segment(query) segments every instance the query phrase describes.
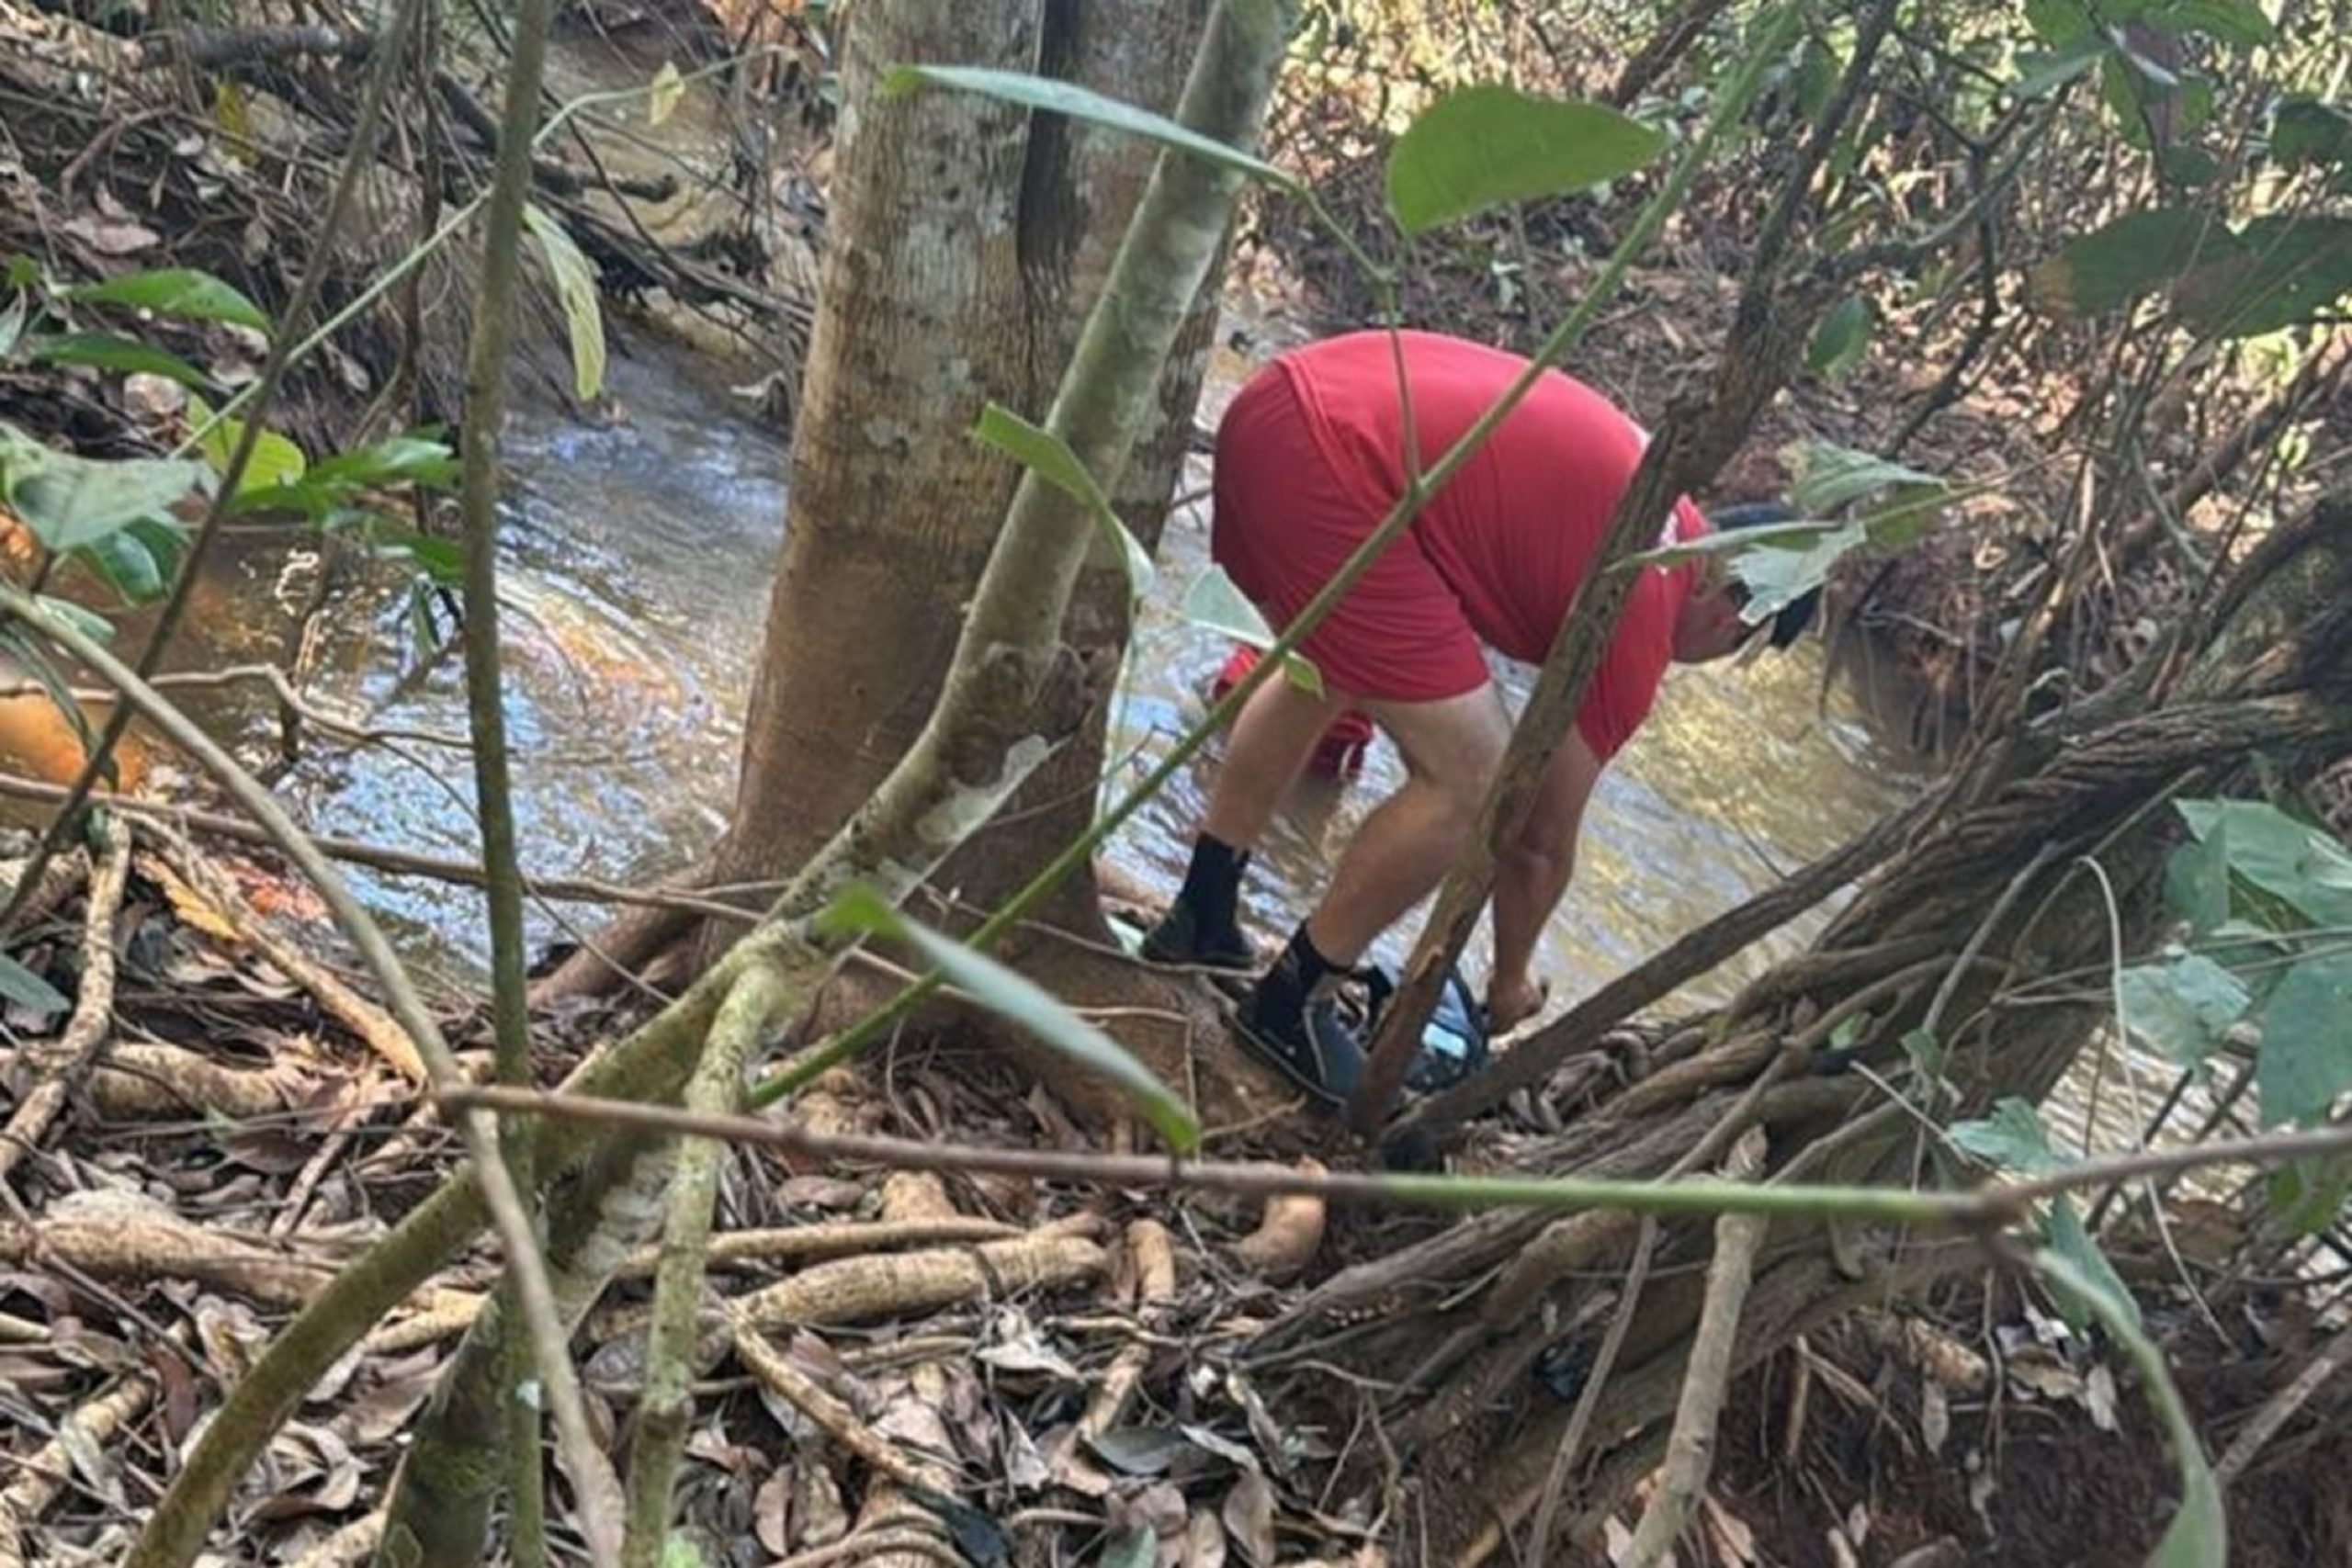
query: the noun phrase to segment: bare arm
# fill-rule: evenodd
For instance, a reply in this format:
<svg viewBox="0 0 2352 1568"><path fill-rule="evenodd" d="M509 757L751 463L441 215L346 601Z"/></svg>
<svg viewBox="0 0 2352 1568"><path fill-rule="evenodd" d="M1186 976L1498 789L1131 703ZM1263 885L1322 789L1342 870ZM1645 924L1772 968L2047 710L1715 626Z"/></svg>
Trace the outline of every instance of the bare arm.
<svg viewBox="0 0 2352 1568"><path fill-rule="evenodd" d="M1544 929L1572 879L1583 814L1603 764L1573 728L1547 764L1534 806L1516 841L1498 860L1494 900L1495 963L1488 985L1488 1006L1497 1028L1508 1029L1540 1008L1543 995L1531 972L1533 955Z"/></svg>

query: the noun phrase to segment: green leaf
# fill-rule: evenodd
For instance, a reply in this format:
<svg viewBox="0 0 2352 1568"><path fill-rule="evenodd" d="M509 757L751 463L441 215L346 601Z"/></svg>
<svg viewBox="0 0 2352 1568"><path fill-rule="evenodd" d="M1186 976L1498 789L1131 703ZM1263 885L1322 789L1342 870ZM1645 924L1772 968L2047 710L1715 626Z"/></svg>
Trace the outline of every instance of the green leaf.
<svg viewBox="0 0 2352 1568"><path fill-rule="evenodd" d="M1033 423L992 400L985 406L973 434L1084 504L1122 560L1133 595L1139 598L1148 592L1154 574L1152 560L1116 513L1100 484L1059 435Z"/></svg>
<svg viewBox="0 0 2352 1568"><path fill-rule="evenodd" d="M2193 838L2177 848L2168 859L2165 874L2165 898L2167 908L2188 924L2193 934L2202 940L2230 919L2231 910L2227 837L2224 826L2217 819L2210 834L2201 840Z"/></svg>
<svg viewBox="0 0 2352 1568"><path fill-rule="evenodd" d="M1150 1529L1131 1526L1106 1540L1096 1568L1150 1568L1158 1557L1158 1540Z"/></svg>
<svg viewBox="0 0 2352 1568"><path fill-rule="evenodd" d="M2250 1010L2254 998L2245 984L2229 970L2202 954L2190 953L2164 963L2137 965L2124 970L2118 979L2128 1028L2181 1066L2198 1066L2224 1042L2229 1029Z"/></svg>
<svg viewBox="0 0 2352 1568"><path fill-rule="evenodd" d="M673 1531L663 1541L661 1568L709 1568L708 1559L696 1540L683 1531Z"/></svg>
<svg viewBox="0 0 2352 1568"><path fill-rule="evenodd" d="M2009 1096L1996 1102L1986 1119L1953 1123L1947 1134L1958 1147L1989 1165L2022 1175L2042 1174L2061 1169L2070 1163L2052 1149L2034 1106L2023 1100Z"/></svg>
<svg viewBox="0 0 2352 1568"><path fill-rule="evenodd" d="M1869 453L1818 440L1801 444L1797 456L1797 476L1788 495L1789 505L1810 516L1831 519L1857 502L1871 501L1874 505L1861 522L1872 545L1898 548L1920 537L1952 497L1951 487L1943 479Z"/></svg>
<svg viewBox="0 0 2352 1568"><path fill-rule="evenodd" d="M534 204L525 209L525 220L541 249L559 303L566 321L574 372L574 393L583 404L596 399L603 386L607 358L596 271L559 221Z"/></svg>
<svg viewBox="0 0 2352 1568"><path fill-rule="evenodd" d="M2290 1162L2271 1173L2265 1188L2270 1221L2296 1238L2307 1238L2333 1229L2342 1220L2347 1198L2352 1196L2352 1157L2339 1156L2330 1159L2305 1159Z"/></svg>
<svg viewBox="0 0 2352 1568"><path fill-rule="evenodd" d="M255 304L231 285L211 275L196 269L175 268L135 273L64 290L66 299L85 303L119 305L145 310L157 315L185 320L222 321L269 333L269 320Z"/></svg>
<svg viewBox="0 0 2352 1568"><path fill-rule="evenodd" d="M2339 164L2352 152L2352 116L2326 102L2312 97L2282 97L2274 108L2268 140L2268 155L2273 162L2289 168Z"/></svg>
<svg viewBox="0 0 2352 1568"><path fill-rule="evenodd" d="M2277 28L2254 0L2168 0L2146 9L2140 19L2166 33L2199 33L2235 48L2251 48L2277 39Z"/></svg>
<svg viewBox="0 0 2352 1568"><path fill-rule="evenodd" d="M0 423L0 495L44 547L61 552L84 547L169 507L189 494L209 491L210 476L200 462L173 459L96 460L50 449L7 423Z"/></svg>
<svg viewBox="0 0 2352 1568"><path fill-rule="evenodd" d="M162 596L168 585L168 575L147 545L126 528L80 547L76 555L128 605L146 604Z"/></svg>
<svg viewBox="0 0 2352 1568"><path fill-rule="evenodd" d="M2043 98L2090 72L2103 60L2109 49L2104 39L2094 35L2081 38L2049 52L2023 52L2017 58L2021 72L2012 89L2021 99Z"/></svg>
<svg viewBox="0 0 2352 1568"><path fill-rule="evenodd" d="M179 357L162 349L130 339L101 332L39 336L27 344L27 358L35 363L85 366L102 369L159 376L197 390L211 385L209 378Z"/></svg>
<svg viewBox="0 0 2352 1568"><path fill-rule="evenodd" d="M37 1013L53 1015L69 1010L73 1003L42 977L11 956L0 953L0 996Z"/></svg>
<svg viewBox="0 0 2352 1568"><path fill-rule="evenodd" d="M2228 1568L2226 1513L2221 1489L2204 1452L2197 1428L2160 1350L2142 1327L2136 1314L2118 1311L2111 1297L2073 1260L2052 1248L2034 1255L2035 1269L2086 1303L2134 1363L2148 1400L2164 1425L2168 1447L2181 1478L2181 1503L2149 1561L2149 1568Z"/></svg>
<svg viewBox="0 0 2352 1568"><path fill-rule="evenodd" d="M2287 970L2270 993L2264 1010L2263 1036L2255 1065L2263 1122L2269 1126L2290 1122L2314 1126L2326 1120L2335 1101L2352 1088L2352 953L2306 958Z"/></svg>
<svg viewBox="0 0 2352 1568"><path fill-rule="evenodd" d="M446 587L457 587L463 581L464 554L460 544L371 517L367 519L357 533L372 551L386 559L409 562L429 581Z"/></svg>
<svg viewBox="0 0 2352 1568"><path fill-rule="evenodd" d="M71 601L40 594L35 601L42 612L69 626L91 640L103 645L111 641L115 633L115 626L104 617ZM61 679L56 688L59 693L64 692L65 687ZM74 713L79 714L78 705L74 705Z"/></svg>
<svg viewBox="0 0 2352 1568"><path fill-rule="evenodd" d="M353 491L414 484L438 490L454 489L461 473L458 459L437 428L423 428L384 439L368 446L325 457L310 466L307 481L333 485Z"/></svg>
<svg viewBox="0 0 2352 1568"><path fill-rule="evenodd" d="M2248 221L2229 254L2207 260L2181 283L2182 322L2201 334L2229 339L2255 336L2303 323L2330 310L2352 287L2352 217L2270 215Z"/></svg>
<svg viewBox="0 0 2352 1568"><path fill-rule="evenodd" d="M674 62L665 62L656 73L649 85L647 103L647 119L650 127L659 128L671 117L684 94L684 82Z"/></svg>
<svg viewBox="0 0 2352 1568"><path fill-rule="evenodd" d="M1874 327L1874 313L1869 301L1858 293L1846 296L1825 315L1815 334L1808 354L1808 369L1830 380L1840 379L1861 361Z"/></svg>
<svg viewBox="0 0 2352 1568"><path fill-rule="evenodd" d="M1845 557L1871 543L1870 532L1862 523L1853 522L1835 525L1804 548L1779 547L1768 542L1761 547L1733 556L1732 569L1746 588L1748 595L1740 614L1747 625L1759 625L1802 597L1825 584Z"/></svg>
<svg viewBox="0 0 2352 1568"><path fill-rule="evenodd" d="M2224 222L2208 213L2181 207L2130 213L2073 241L2029 272L2029 293L2043 308L2084 316L2118 309L2175 280L2200 262L2236 253L2238 243Z"/></svg>
<svg viewBox="0 0 2352 1568"><path fill-rule="evenodd" d="M1179 606L1179 615L1197 626L1261 650L1271 649L1278 637L1255 604L1245 596L1221 566L1211 564L1188 588ZM1306 657L1294 651L1285 655L1283 675L1296 687L1317 696L1326 690L1318 670Z"/></svg>
<svg viewBox="0 0 2352 1568"><path fill-rule="evenodd" d="M2139 1308L2128 1289L2086 1229L2071 1195L2061 1194L2052 1200L2042 1224L2049 1246L2072 1262L2094 1289L2095 1296L2086 1296L2075 1290L2061 1287L2058 1301L2072 1326L2085 1328L2093 1315L2109 1321L2112 1314L2127 1317L2136 1327L2142 1321Z"/></svg>
<svg viewBox="0 0 2352 1568"><path fill-rule="evenodd" d="M1649 164L1665 146L1662 133L1603 105L1534 96L1497 84L1462 88L1438 99L1414 119L1391 148L1385 173L1389 209L1408 236L1508 202L1564 195L1616 178Z"/></svg>
<svg viewBox="0 0 2352 1568"><path fill-rule="evenodd" d="M2352 854L2327 833L2264 802L2232 800L2186 800L2177 806L2192 831L2201 841L2220 833L2225 835L2229 865L2235 875L2278 900L2312 924L2324 927L2352 927Z"/></svg>
<svg viewBox="0 0 2352 1568"><path fill-rule="evenodd" d="M233 498L243 508L277 503L275 492L300 480L307 470L307 457L299 446L289 438L264 427L256 438ZM189 417L200 433L197 446L215 474L225 479L237 448L244 437L246 423L232 416L217 415L200 397L190 396Z"/></svg>
<svg viewBox="0 0 2352 1568"><path fill-rule="evenodd" d="M879 933L914 947L951 984L1020 1027L1069 1061L1112 1081L1134 1100L1140 1114L1175 1152L1190 1152L1199 1142L1200 1129L1187 1105L1122 1046L1031 981L1000 963L909 919L869 888L855 886L844 891L819 919L819 928L832 933Z"/></svg>
<svg viewBox="0 0 2352 1568"><path fill-rule="evenodd" d="M2054 48L2062 49L2096 36L2097 21L2081 0L2025 0L2024 12L2028 24L2037 38Z"/></svg>
<svg viewBox="0 0 2352 1568"><path fill-rule="evenodd" d="M971 92L1038 110L1057 112L1135 135L1185 152L1215 164L1293 189L1296 182L1270 164L1153 113L1061 80L988 68L901 64L887 71L881 89L886 96L901 96L928 85Z"/></svg>

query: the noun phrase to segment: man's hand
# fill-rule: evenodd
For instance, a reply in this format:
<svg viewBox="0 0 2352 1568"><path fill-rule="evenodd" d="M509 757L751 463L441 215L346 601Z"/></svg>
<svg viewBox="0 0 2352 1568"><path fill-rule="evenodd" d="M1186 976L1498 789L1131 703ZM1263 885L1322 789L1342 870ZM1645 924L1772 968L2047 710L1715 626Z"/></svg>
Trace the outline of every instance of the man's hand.
<svg viewBox="0 0 2352 1568"><path fill-rule="evenodd" d="M1532 979L1523 975L1513 978L1496 976L1490 980L1487 1008L1488 1031L1491 1036L1500 1036L1540 1012L1548 998L1550 981L1546 979Z"/></svg>

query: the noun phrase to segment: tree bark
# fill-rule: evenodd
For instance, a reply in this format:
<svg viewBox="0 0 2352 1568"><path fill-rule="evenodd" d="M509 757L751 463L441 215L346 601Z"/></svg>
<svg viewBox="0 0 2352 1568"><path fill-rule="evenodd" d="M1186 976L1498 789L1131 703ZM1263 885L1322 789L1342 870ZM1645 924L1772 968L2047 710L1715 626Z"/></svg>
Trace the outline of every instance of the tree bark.
<svg viewBox="0 0 2352 1568"><path fill-rule="evenodd" d="M1208 8L1204 0L1091 6L1057 0L962 0L863 7L850 29L835 217L790 478L792 516L749 712L736 810L717 863L719 882L776 878L798 867L844 823L922 731L956 644L960 622L1018 473L967 434L989 399L1041 419L1153 164L1150 144L1047 114L1034 116L978 97L872 100L863 85L897 62L948 60L1056 74L1163 113L1173 107ZM982 834L948 874L976 898L1007 890L1091 812L1107 705L1098 704L1080 738L1035 776L1011 809L1014 823ZM1156 544L1204 366L1214 287L1204 288L1150 427L1123 476L1102 476L1147 549ZM1125 583L1116 560L1099 554L1074 604L1066 636L1083 659L1115 660L1128 629Z"/></svg>

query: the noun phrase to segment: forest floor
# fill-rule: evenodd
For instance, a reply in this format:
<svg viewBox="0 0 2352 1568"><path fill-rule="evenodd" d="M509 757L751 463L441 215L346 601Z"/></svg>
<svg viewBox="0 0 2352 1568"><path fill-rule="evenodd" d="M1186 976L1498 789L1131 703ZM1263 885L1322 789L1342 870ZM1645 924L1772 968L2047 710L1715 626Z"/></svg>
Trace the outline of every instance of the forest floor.
<svg viewBox="0 0 2352 1568"><path fill-rule="evenodd" d="M1433 1223L1404 1216L829 1167L738 1150L723 1181L713 1293L734 1305L712 1341L682 1494L714 1563L810 1567L891 1552L978 1564L1108 1558L1131 1568L1385 1562L1382 1539L1409 1539L1413 1496L1382 1430L1383 1387L1356 1375L1353 1404L1295 1395L1303 1369L1252 1356L1254 1333L1337 1269ZM428 1107L400 1030L317 937L318 906L266 859L195 848L161 814L128 813L54 867L7 946L45 990L19 987L0 1011L0 1562L112 1563L222 1392L320 1285L447 1177L458 1152ZM2170 1503L2171 1465L2120 1360L2015 1295L1978 1282L1917 1315L1860 1317L1753 1371L1736 1386L1717 1478L1681 1557L1687 1568L2138 1563ZM484 1245L415 1295L316 1388L241 1490L220 1562L330 1565L364 1560L407 1431L497 1270ZM1077 1151L1100 1145L1053 1092L991 1059L912 1043L821 1081L799 1105L813 1126ZM1590 335L1577 368L1650 416L1706 357L1735 287L1694 235L1673 236ZM2264 1568L2352 1562L2342 1390L2317 1397L2234 1492L2235 1562ZM2298 1290L2254 1288L2217 1330L2153 1290L2188 1396L2215 1450L2301 1364L2318 1330ZM249 229L188 222L219 254L190 253L88 193L70 203L53 187L0 210L96 268L102 256L222 266ZM1984 389L1924 429L1909 461L1969 480L2038 471L2033 388ZM1987 620L1972 564L2008 502L1983 502L1984 523L1883 585L1924 671ZM643 1258L581 1329L592 1416L625 1453L650 1287ZM1876 357L1847 382L1784 401L1758 452L1810 436L1865 446L1919 385ZM0 414L99 452L137 446L136 411L94 401L92 378L46 379L0 373ZM1530 316L1479 270L1415 310L1501 342L1523 337ZM132 129L120 137L187 213L243 176L198 167ZM550 1082L621 1020L594 1010L544 1020L542 1078ZM444 1021L472 1071L487 1070L487 1026L471 998L449 996ZM1312 319L1342 320L1359 306L1295 247L1285 271L1326 279L1296 299ZM1519 1123L1589 1112L1581 1097L1519 1108L1488 1129L1500 1159ZM338 394L323 380L299 388L303 429L330 434ZM1786 480L1764 455L1729 482L1766 490ZM2114 657L2127 660L2145 611L2116 619ZM1573 270L1532 285L1556 301L1577 285ZM1246 1131L1217 1152L1254 1153ZM917 1508L909 1489L955 1501Z"/></svg>

